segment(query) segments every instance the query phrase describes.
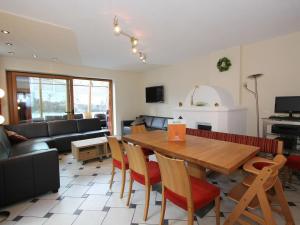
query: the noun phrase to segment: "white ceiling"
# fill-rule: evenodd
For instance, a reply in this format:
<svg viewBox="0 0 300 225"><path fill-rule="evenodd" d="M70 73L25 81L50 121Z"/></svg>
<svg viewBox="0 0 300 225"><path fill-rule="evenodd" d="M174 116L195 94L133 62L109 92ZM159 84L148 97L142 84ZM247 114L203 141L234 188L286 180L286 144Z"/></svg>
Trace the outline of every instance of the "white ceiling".
<svg viewBox="0 0 300 225"><path fill-rule="evenodd" d="M5 55L11 50L15 51L15 56L19 57L32 58L32 54L37 54L39 58L48 60L54 57L65 63L103 68L123 70L143 71L165 65L170 65L197 56L206 54L212 51L268 38L300 30L300 0L148 0L56 0L0 0L0 29L6 29L12 32L8 35L0 34L0 54ZM147 64L141 63L136 56L130 52L130 44L126 38L115 36L112 31L112 22L115 15L119 16L119 21L122 28L140 39L140 47L148 56ZM14 46L10 47L4 44L8 41L14 42Z"/></svg>

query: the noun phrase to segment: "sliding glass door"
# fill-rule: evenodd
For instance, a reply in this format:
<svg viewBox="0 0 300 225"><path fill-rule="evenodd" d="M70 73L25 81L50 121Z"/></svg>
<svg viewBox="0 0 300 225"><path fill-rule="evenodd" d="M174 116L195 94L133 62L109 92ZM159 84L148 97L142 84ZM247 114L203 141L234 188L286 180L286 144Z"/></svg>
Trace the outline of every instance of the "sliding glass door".
<svg viewBox="0 0 300 225"><path fill-rule="evenodd" d="M91 79L68 76L41 74L17 72L7 72L8 95L9 101L10 123L14 124L19 123L44 121L87 118L99 118L106 121L107 126L110 130L112 127L112 86L112 81L110 80Z"/></svg>

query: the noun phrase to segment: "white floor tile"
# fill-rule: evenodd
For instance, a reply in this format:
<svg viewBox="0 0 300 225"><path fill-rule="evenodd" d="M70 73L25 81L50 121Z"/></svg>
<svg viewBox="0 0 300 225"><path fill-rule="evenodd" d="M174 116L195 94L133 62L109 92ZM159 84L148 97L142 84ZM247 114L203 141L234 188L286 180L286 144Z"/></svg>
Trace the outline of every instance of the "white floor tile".
<svg viewBox="0 0 300 225"><path fill-rule="evenodd" d="M7 220L12 220L19 215L25 210L31 206L34 203L26 201L28 202L23 202L16 204L15 204L4 209L2 210L6 210L10 212L10 215Z"/></svg>
<svg viewBox="0 0 300 225"><path fill-rule="evenodd" d="M185 220L168 220L168 225L187 225L187 221ZM215 223L206 223L208 224L204 224L207 225L215 225ZM194 225L198 225L197 221L194 221Z"/></svg>
<svg viewBox="0 0 300 225"><path fill-rule="evenodd" d="M89 188L89 186L77 185L75 185L75 184L71 186L67 191L63 193L63 196L74 197L82 197L82 195L86 193Z"/></svg>
<svg viewBox="0 0 300 225"><path fill-rule="evenodd" d="M76 198L66 197L60 201L50 212L53 213L59 213L72 214L76 211L75 210L79 208L79 207L85 199L83 198Z"/></svg>
<svg viewBox="0 0 300 225"><path fill-rule="evenodd" d="M93 182L94 177L92 176L80 176L76 178L70 183L75 184L84 185L88 185L92 180Z"/></svg>
<svg viewBox="0 0 300 225"><path fill-rule="evenodd" d="M79 209L84 210L102 210L106 203L109 198L109 196L101 195L90 195L81 205L79 208Z"/></svg>
<svg viewBox="0 0 300 225"><path fill-rule="evenodd" d="M165 215L165 219L182 220L187 220L187 212L183 209L182 209L171 203L167 203Z"/></svg>
<svg viewBox="0 0 300 225"><path fill-rule="evenodd" d="M72 182L74 178L73 177L61 176L60 179L60 183L61 187L64 187L71 183L71 180Z"/></svg>
<svg viewBox="0 0 300 225"><path fill-rule="evenodd" d="M0 224L2 225L14 225L17 223L14 221L5 221Z"/></svg>
<svg viewBox="0 0 300 225"><path fill-rule="evenodd" d="M73 224L74 225L100 225L105 217L106 216L106 212L100 211L83 211L78 217Z"/></svg>
<svg viewBox="0 0 300 225"><path fill-rule="evenodd" d="M68 190L68 188L62 187L60 187L57 193L54 193L50 192L44 195L38 197L38 199L44 199L51 200L55 200L61 196L62 194Z"/></svg>
<svg viewBox="0 0 300 225"><path fill-rule="evenodd" d="M120 197L120 193L113 193L110 197L106 204L107 207L126 207L127 200L128 194L126 193L124 193L124 195L122 199Z"/></svg>
<svg viewBox="0 0 300 225"><path fill-rule="evenodd" d="M112 192L119 192L120 194L121 190L122 182L114 182L111 189ZM129 184L129 182L125 182L124 192L128 192Z"/></svg>
<svg viewBox="0 0 300 225"><path fill-rule="evenodd" d="M146 223L149 224L159 224L160 218L160 214L161 206L151 205L153 206L149 206L148 215L148 217ZM145 223L144 218L143 220L144 210L144 205L138 205L136 208L132 222L132 223L136 223L140 224L141 223Z"/></svg>
<svg viewBox="0 0 300 225"><path fill-rule="evenodd" d="M59 203L59 201L57 200L40 200L33 204L19 215L23 216L27 216L40 217L44 217L55 205Z"/></svg>
<svg viewBox="0 0 300 225"><path fill-rule="evenodd" d="M78 216L76 215L57 214L55 214L51 216L44 224L45 225L71 225L75 220Z"/></svg>
<svg viewBox="0 0 300 225"><path fill-rule="evenodd" d="M145 204L145 191L135 191L135 193L133 195L131 202L133 204ZM150 194L150 198L149 205L155 205L156 193L155 191L151 191Z"/></svg>
<svg viewBox="0 0 300 225"><path fill-rule="evenodd" d="M105 195L109 190L109 184L95 184L91 186L87 192L87 194L96 195Z"/></svg>
<svg viewBox="0 0 300 225"><path fill-rule="evenodd" d="M28 217L27 217L24 217L20 219L16 224L17 225L40 225L44 224L47 219L45 218Z"/></svg>
<svg viewBox="0 0 300 225"><path fill-rule="evenodd" d="M103 225L130 225L135 210L134 209L126 208L110 208L102 224Z"/></svg>
<svg viewBox="0 0 300 225"><path fill-rule="evenodd" d="M95 183L106 184L110 183L111 175L100 174L96 176L93 181Z"/></svg>

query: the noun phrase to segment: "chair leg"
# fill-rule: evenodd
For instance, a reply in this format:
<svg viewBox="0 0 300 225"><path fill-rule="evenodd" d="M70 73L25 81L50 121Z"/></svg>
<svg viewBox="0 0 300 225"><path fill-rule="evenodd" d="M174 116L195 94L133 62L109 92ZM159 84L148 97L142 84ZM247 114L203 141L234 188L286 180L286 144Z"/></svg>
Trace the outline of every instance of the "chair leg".
<svg viewBox="0 0 300 225"><path fill-rule="evenodd" d="M164 225L164 219L166 207L166 200L164 191L164 187L162 187L162 199L161 210L160 221L160 225Z"/></svg>
<svg viewBox="0 0 300 225"><path fill-rule="evenodd" d="M122 183L120 197L122 200L124 191L126 179L126 169L124 168L122 168Z"/></svg>
<svg viewBox="0 0 300 225"><path fill-rule="evenodd" d="M188 212L188 225L193 225L194 223L194 211L189 209Z"/></svg>
<svg viewBox="0 0 300 225"><path fill-rule="evenodd" d="M131 176L130 177L129 189L127 203L126 205L129 206L131 195L132 190L133 180Z"/></svg>
<svg viewBox="0 0 300 225"><path fill-rule="evenodd" d="M112 173L111 177L110 184L109 188L111 189L112 187L112 185L115 173L115 167L116 166L112 165Z"/></svg>
<svg viewBox="0 0 300 225"><path fill-rule="evenodd" d="M220 225L220 196L219 196L215 198L215 207L216 221L216 225Z"/></svg>
<svg viewBox="0 0 300 225"><path fill-rule="evenodd" d="M145 193L145 201L144 216L144 221L148 220L147 219L149 206L150 194L150 190L151 186L148 184L145 185L146 190Z"/></svg>

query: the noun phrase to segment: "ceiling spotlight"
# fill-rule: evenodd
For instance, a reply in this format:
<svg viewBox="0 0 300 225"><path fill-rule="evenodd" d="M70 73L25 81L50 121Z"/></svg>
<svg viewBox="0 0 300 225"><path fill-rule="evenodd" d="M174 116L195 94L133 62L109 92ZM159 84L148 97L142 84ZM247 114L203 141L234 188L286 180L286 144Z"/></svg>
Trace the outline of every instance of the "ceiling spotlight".
<svg viewBox="0 0 300 225"><path fill-rule="evenodd" d="M137 53L138 49L134 46L132 46L132 51L135 55Z"/></svg>
<svg viewBox="0 0 300 225"><path fill-rule="evenodd" d="M7 42L6 45L8 46L12 46L14 44Z"/></svg>
<svg viewBox="0 0 300 225"><path fill-rule="evenodd" d="M115 16L113 24L114 26L114 30L115 34L119 35L121 32L121 27L120 27L118 22L118 18Z"/></svg>
<svg viewBox="0 0 300 225"><path fill-rule="evenodd" d="M9 34L10 32L6 30L2 30L0 31L4 34Z"/></svg>
<svg viewBox="0 0 300 225"><path fill-rule="evenodd" d="M33 54L33 58L35 58L35 59L39 57L35 54Z"/></svg>
<svg viewBox="0 0 300 225"><path fill-rule="evenodd" d="M10 55L14 55L15 53L11 51L9 51L8 54Z"/></svg>
<svg viewBox="0 0 300 225"><path fill-rule="evenodd" d="M132 46L137 46L138 43L138 39L134 37L131 37L131 42Z"/></svg>

